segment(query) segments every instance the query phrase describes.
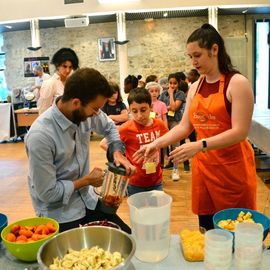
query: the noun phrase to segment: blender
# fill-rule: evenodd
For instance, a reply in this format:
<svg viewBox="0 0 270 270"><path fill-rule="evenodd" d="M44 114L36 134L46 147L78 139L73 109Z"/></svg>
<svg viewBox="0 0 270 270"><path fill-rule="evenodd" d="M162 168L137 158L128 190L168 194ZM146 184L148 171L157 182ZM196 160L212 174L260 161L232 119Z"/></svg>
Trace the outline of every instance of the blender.
<svg viewBox="0 0 270 270"><path fill-rule="evenodd" d="M105 172L103 183L101 189L99 200L100 204L100 210L106 213L110 214L114 214L117 210L121 203L126 193L126 191L128 183L128 178L126 175L126 171L124 167L123 166L119 166L117 167L113 162L109 162L108 164L107 162L108 168Z"/></svg>

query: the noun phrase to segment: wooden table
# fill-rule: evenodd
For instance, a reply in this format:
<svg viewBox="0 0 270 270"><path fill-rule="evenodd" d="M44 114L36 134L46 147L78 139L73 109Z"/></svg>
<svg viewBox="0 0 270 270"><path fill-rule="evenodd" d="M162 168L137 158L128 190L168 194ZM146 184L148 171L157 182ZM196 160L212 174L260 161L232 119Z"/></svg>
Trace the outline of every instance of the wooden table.
<svg viewBox="0 0 270 270"><path fill-rule="evenodd" d="M34 121L36 120L39 115L38 110L38 108L30 108L32 109L27 108L23 108L21 109L15 110L15 112L17 120L17 125L18 127L25 126L31 126Z"/></svg>

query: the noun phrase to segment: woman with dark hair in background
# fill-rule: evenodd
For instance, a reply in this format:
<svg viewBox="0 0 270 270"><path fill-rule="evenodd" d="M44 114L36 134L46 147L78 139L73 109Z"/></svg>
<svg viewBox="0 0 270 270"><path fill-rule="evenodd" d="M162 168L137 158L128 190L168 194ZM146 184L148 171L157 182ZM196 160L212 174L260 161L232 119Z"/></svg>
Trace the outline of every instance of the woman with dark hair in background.
<svg viewBox="0 0 270 270"><path fill-rule="evenodd" d="M125 78L124 83L124 91L126 94L130 94L128 93L133 89L137 88L138 86L138 82L142 77L143 76L139 75L137 77L133 75L129 75Z"/></svg>
<svg viewBox="0 0 270 270"><path fill-rule="evenodd" d="M113 81L109 82L110 86L112 89L113 93L111 97L110 97L102 108L103 113L104 112L113 120L116 125L120 125L128 120L128 111L125 104L123 103L120 91L120 89L117 83Z"/></svg>
<svg viewBox="0 0 270 270"><path fill-rule="evenodd" d="M55 66L56 71L52 77L42 83L40 91L40 96L38 102L39 115L41 114L49 108L52 104L56 96L60 96L63 94L65 82L72 71L77 69L79 65L79 61L77 55L72 49L68 48L62 48L56 52L53 56L51 63Z"/></svg>
<svg viewBox="0 0 270 270"><path fill-rule="evenodd" d="M185 112L181 122L166 134L135 153L135 161L146 158L154 153L158 149L186 137L195 129L197 136L197 141L183 144L170 153L170 158L175 162L182 162L192 157L192 211L199 216L199 225L207 230L213 228L213 216L216 212L228 208L243 208L256 209L256 169L253 150L247 139L249 129L252 117L254 100L252 90L247 79L234 68L224 46L224 40L213 26L209 24L204 24L190 35L187 42L187 53L190 57L193 65L202 76L200 80L191 85L188 94Z"/></svg>

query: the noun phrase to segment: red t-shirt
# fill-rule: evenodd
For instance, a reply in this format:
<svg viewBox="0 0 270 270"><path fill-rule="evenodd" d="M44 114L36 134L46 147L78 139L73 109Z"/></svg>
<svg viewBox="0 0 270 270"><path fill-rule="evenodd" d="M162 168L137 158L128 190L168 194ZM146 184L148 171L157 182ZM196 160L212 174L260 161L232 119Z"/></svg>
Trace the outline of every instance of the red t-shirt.
<svg viewBox="0 0 270 270"><path fill-rule="evenodd" d="M161 171L160 159L158 162L155 173L147 174L143 163L135 164L132 157L135 152L142 146L150 143L159 137L165 134L168 130L163 121L155 118L152 125L148 126L143 126L137 123L134 120L130 120L121 125L119 129L120 136L122 141L125 145L126 149L126 157L137 169L136 173L129 178L129 184L141 187L145 187L157 185L161 183L162 179L162 169Z"/></svg>

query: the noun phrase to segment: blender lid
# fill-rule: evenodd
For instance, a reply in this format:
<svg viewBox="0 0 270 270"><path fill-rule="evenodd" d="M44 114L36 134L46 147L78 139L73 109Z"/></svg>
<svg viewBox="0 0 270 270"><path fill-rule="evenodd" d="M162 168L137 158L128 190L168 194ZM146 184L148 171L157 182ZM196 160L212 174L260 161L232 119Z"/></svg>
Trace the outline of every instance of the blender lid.
<svg viewBox="0 0 270 270"><path fill-rule="evenodd" d="M107 163L108 167L108 170L113 173L121 175L124 175L122 176L126 175L126 169L122 166L117 167L113 162L109 162Z"/></svg>

